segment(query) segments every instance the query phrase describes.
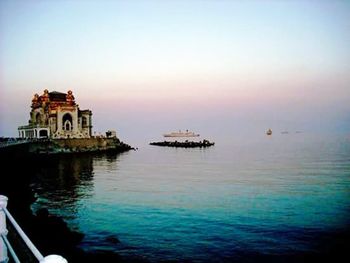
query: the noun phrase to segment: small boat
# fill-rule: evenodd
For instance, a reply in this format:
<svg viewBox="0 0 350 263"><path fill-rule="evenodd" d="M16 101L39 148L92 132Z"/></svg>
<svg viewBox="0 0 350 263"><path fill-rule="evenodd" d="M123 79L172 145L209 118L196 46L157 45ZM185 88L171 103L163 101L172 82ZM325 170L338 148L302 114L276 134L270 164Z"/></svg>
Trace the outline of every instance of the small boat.
<svg viewBox="0 0 350 263"><path fill-rule="evenodd" d="M167 134L163 134L164 137L197 137L201 135L198 134L193 133L195 132L191 132L187 130L185 131L187 132L182 132L180 129L178 132L172 132Z"/></svg>
<svg viewBox="0 0 350 263"><path fill-rule="evenodd" d="M272 130L270 129L268 129L266 133L268 135L272 135Z"/></svg>

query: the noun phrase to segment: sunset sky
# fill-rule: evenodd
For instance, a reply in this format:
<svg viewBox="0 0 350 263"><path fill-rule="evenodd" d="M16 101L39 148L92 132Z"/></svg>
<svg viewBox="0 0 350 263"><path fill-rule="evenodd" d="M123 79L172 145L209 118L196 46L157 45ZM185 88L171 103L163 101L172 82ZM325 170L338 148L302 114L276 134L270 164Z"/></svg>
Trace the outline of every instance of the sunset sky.
<svg viewBox="0 0 350 263"><path fill-rule="evenodd" d="M70 88L82 110L88 108L93 111L94 131L103 132L108 129L115 129L123 139L141 136L157 136L167 131L186 129L217 136L237 130L263 133L268 127L274 130L333 131L350 131L350 1L191 1L10 1L2 0L0 4L0 136L17 136L17 126L28 124L30 105L34 93L42 94L43 90L67 92Z"/></svg>

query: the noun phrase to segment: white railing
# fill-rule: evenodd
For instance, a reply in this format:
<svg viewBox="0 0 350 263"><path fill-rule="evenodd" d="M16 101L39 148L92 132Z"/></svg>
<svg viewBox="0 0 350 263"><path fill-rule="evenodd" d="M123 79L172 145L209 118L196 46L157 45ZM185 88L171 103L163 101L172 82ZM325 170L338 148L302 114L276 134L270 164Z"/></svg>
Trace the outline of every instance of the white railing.
<svg viewBox="0 0 350 263"><path fill-rule="evenodd" d="M0 195L0 255L0 263L5 263L9 261L8 252L10 252L12 258L15 263L20 263L20 262L13 248L7 238L8 231L6 227L6 217L13 226L25 243L29 249L37 259L41 263L67 263L67 260L62 257L58 255L51 255L44 257L31 241L18 224L7 209L8 197Z"/></svg>
<svg viewBox="0 0 350 263"><path fill-rule="evenodd" d="M35 142L46 142L50 140L51 139L45 138L9 138L6 140L0 141L0 148L2 148L15 145L30 143Z"/></svg>
<svg viewBox="0 0 350 263"><path fill-rule="evenodd" d="M22 144L30 142L31 141L24 139L26 140L9 140L0 142L0 148L1 148L14 145Z"/></svg>

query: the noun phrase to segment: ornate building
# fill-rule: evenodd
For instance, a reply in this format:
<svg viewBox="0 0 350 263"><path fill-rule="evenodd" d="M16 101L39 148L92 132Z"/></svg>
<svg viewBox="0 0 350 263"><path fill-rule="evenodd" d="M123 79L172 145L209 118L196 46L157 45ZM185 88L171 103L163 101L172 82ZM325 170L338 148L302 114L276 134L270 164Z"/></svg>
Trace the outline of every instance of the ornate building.
<svg viewBox="0 0 350 263"><path fill-rule="evenodd" d="M78 105L75 103L75 99L71 90L66 93L56 92L57 91L50 92L45 89L43 95L34 94L32 101L29 124L25 126L20 126L18 129L19 133L19 137L26 138L90 138L92 134L92 122L91 117L93 113L89 110L80 110Z"/></svg>

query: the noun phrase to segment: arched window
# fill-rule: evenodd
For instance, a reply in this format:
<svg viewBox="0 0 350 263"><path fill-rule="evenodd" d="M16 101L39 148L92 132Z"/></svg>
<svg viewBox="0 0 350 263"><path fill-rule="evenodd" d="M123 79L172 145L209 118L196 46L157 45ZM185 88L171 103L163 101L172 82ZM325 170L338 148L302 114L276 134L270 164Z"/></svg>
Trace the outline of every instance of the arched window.
<svg viewBox="0 0 350 263"><path fill-rule="evenodd" d="M67 131L71 131L73 128L72 116L69 114L67 113L63 116L62 121L63 125L62 129Z"/></svg>
<svg viewBox="0 0 350 263"><path fill-rule="evenodd" d="M40 138L44 137L48 137L48 131L46 130L40 130L39 132L39 136Z"/></svg>

